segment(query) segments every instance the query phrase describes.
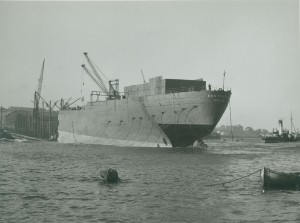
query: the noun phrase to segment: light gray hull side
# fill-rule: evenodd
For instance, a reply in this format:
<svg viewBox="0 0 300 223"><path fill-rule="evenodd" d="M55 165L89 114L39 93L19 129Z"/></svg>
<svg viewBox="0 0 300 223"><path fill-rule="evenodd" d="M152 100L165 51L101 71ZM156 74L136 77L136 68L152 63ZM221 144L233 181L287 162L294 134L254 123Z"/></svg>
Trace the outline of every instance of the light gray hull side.
<svg viewBox="0 0 300 223"><path fill-rule="evenodd" d="M159 126L160 125L168 126L173 124L180 125L196 125L215 126L222 116L227 106L231 94L223 91L223 93L210 91L201 91L199 92L187 92L162 95L140 97L117 100L111 100L93 103L92 105L87 105L85 110L62 110L59 114L59 136L58 141L64 143L80 143L124 146L155 147L171 147L172 145L169 138Z"/></svg>

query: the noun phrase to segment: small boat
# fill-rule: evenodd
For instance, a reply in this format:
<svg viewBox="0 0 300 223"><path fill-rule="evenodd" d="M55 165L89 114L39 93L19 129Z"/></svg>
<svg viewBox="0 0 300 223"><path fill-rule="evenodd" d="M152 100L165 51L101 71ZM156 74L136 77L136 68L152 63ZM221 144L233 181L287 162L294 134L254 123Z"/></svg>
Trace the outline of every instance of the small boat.
<svg viewBox="0 0 300 223"><path fill-rule="evenodd" d="M261 178L263 182L263 187L266 189L285 189L296 190L300 190L300 174L299 172L293 173L286 173L274 171L268 168L264 167L261 171Z"/></svg>
<svg viewBox="0 0 300 223"><path fill-rule="evenodd" d="M265 141L265 143L274 143L289 142L293 142L300 141L300 135L296 130L293 123L292 119L292 115L291 118L291 130L289 131L285 129L283 129L283 121L281 120L278 121L279 125L279 130L275 129L273 129L272 134L267 135L263 135L261 139ZM294 133L293 131L294 129Z"/></svg>
<svg viewBox="0 0 300 223"><path fill-rule="evenodd" d="M100 176L99 176L101 180L105 181L107 183L116 183L120 181L120 178L118 176L118 172L114 169L109 168L109 169L104 170L100 171Z"/></svg>

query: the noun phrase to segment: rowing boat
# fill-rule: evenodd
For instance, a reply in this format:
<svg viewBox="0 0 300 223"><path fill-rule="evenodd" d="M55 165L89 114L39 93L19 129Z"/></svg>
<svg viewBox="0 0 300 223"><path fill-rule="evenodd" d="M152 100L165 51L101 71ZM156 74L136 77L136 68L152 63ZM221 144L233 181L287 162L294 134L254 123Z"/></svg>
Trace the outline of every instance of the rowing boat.
<svg viewBox="0 0 300 223"><path fill-rule="evenodd" d="M263 187L266 189L283 189L300 190L300 173L286 173L274 171L268 168L264 167L261 171L261 178L263 182Z"/></svg>

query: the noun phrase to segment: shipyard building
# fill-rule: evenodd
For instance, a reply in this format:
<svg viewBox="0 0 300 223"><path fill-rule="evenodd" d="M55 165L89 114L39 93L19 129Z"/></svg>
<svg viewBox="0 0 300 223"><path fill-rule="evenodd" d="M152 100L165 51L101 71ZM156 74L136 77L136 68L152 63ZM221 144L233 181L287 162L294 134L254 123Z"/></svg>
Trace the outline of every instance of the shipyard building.
<svg viewBox="0 0 300 223"><path fill-rule="evenodd" d="M58 112L54 111L50 111L45 109L39 109L38 113L34 112L33 108L23 107L9 107L8 109L2 108L1 111L1 129L17 134L44 139L57 138L58 126Z"/></svg>

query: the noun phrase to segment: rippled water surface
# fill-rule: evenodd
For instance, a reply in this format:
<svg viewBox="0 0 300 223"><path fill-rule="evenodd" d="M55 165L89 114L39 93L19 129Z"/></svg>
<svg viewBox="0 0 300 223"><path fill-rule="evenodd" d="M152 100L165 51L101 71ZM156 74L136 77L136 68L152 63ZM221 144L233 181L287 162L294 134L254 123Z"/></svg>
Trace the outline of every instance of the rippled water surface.
<svg viewBox="0 0 300 223"><path fill-rule="evenodd" d="M206 185L230 181L254 172L265 166L275 170L290 172L300 172L300 143L272 144L266 144L259 142L238 142L208 141L208 148L203 149L187 148L121 148L108 146L90 145L74 145L45 142L28 142L0 143L0 222L179 222L300 222L300 191L263 191L258 173L230 184L211 186ZM109 167L115 168L124 182L114 185L108 185L99 181L99 171Z"/></svg>

